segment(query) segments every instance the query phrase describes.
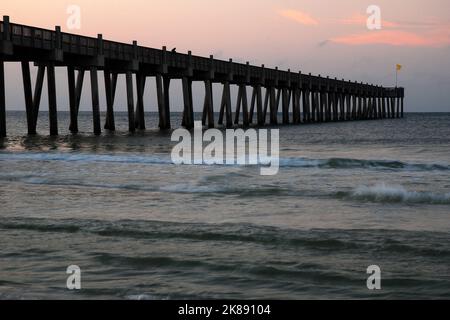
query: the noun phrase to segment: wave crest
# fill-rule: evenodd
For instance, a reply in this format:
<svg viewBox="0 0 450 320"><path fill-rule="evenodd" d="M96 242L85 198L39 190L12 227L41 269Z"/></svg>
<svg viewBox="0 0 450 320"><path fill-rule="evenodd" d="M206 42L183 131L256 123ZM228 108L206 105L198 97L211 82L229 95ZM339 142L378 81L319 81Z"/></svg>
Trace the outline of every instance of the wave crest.
<svg viewBox="0 0 450 320"><path fill-rule="evenodd" d="M450 193L442 194L427 192L410 191L401 186L395 186L387 185L384 183L380 183L372 186L361 186L349 193L340 193L341 196L354 200L370 201L375 202L398 203L428 204L433 204L446 205L450 204Z"/></svg>

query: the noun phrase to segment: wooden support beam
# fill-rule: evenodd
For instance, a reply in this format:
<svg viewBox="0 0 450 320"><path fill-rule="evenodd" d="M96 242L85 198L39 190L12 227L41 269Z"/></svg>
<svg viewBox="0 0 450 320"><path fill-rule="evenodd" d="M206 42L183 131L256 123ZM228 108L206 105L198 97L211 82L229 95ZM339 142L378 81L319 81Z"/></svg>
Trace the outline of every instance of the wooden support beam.
<svg viewBox="0 0 450 320"><path fill-rule="evenodd" d="M376 88L373 95L374 107L374 115L375 119L380 119L380 107L378 101L378 88Z"/></svg>
<svg viewBox="0 0 450 320"><path fill-rule="evenodd" d="M135 117L135 127L140 130L145 130L146 128L145 121L144 100L144 94L146 81L146 77L143 73L139 72L136 75L137 97L137 101Z"/></svg>
<svg viewBox="0 0 450 320"><path fill-rule="evenodd" d="M265 124L267 120L267 116L270 99L271 88L270 87L266 87L265 90L265 94L264 105L263 114L264 124Z"/></svg>
<svg viewBox="0 0 450 320"><path fill-rule="evenodd" d="M333 113L331 118L333 122L339 121L339 112L340 98L340 94L336 89L333 94L333 96L334 100L332 113Z"/></svg>
<svg viewBox="0 0 450 320"><path fill-rule="evenodd" d="M203 125L206 125L206 121L207 123L209 128L214 128L215 126L214 114L213 101L213 93L212 84L211 80L207 79L209 80L205 80L205 97L204 102L203 117L202 121Z"/></svg>
<svg viewBox="0 0 450 320"><path fill-rule="evenodd" d="M0 138L2 138L6 137L7 132L6 131L6 102L5 95L6 97L5 86L4 65L4 61L0 61Z"/></svg>
<svg viewBox="0 0 450 320"><path fill-rule="evenodd" d="M167 126L166 116L165 107L164 88L163 84L162 75L158 74L159 75L156 75L157 98L158 102L159 120L159 126L161 130L166 130Z"/></svg>
<svg viewBox="0 0 450 320"><path fill-rule="evenodd" d="M382 90L380 90L379 94L379 98L380 114L382 119L385 119L386 117L384 107L385 109L384 104Z"/></svg>
<svg viewBox="0 0 450 320"><path fill-rule="evenodd" d="M114 104L115 100L115 96L118 76L116 72L112 74L110 70L105 69L104 72L105 91L107 106L105 125L104 127L106 130L115 131Z"/></svg>
<svg viewBox="0 0 450 320"><path fill-rule="evenodd" d="M308 118L309 116L308 122L311 123L315 121L314 108L312 101L313 97L313 93L311 90L307 90L306 93L306 98L305 100L308 113Z"/></svg>
<svg viewBox="0 0 450 320"><path fill-rule="evenodd" d="M270 98L270 124L273 125L277 125L278 123L278 109L280 100L281 90L282 89L278 89L278 93L276 92L276 88L272 87L271 89Z"/></svg>
<svg viewBox="0 0 450 320"><path fill-rule="evenodd" d="M373 97L373 94L370 90L369 92L368 101L368 119L373 119L375 118L375 114L374 109L375 109Z"/></svg>
<svg viewBox="0 0 450 320"><path fill-rule="evenodd" d="M394 105L393 98L391 97L387 98L389 99L389 103L390 117L391 119L394 118Z"/></svg>
<svg viewBox="0 0 450 320"><path fill-rule="evenodd" d="M168 130L171 128L170 109L170 87L171 79L167 76L163 76L164 97L164 111L165 115L166 123L164 130Z"/></svg>
<svg viewBox="0 0 450 320"><path fill-rule="evenodd" d="M249 119L248 100L247 93L247 86L245 85L241 85L242 96L241 97L242 106L243 118L243 126L245 127L249 127L250 122Z"/></svg>
<svg viewBox="0 0 450 320"><path fill-rule="evenodd" d="M356 93L352 95L352 111L351 120L356 120L357 118L357 103L358 99Z"/></svg>
<svg viewBox="0 0 450 320"><path fill-rule="evenodd" d="M343 115L342 117L343 121L349 120L349 107L350 107L348 103L349 99L350 99L350 95L344 91L343 92Z"/></svg>
<svg viewBox="0 0 450 320"><path fill-rule="evenodd" d="M256 86L253 86L252 91L252 96L250 106L249 121L252 125L253 123L254 115L256 103L257 90Z"/></svg>
<svg viewBox="0 0 450 320"><path fill-rule="evenodd" d="M347 120L346 119L345 105L345 101L346 97L344 92L340 92L342 93L339 93L339 103L340 107L339 112L339 116L338 120L343 121Z"/></svg>
<svg viewBox="0 0 450 320"><path fill-rule="evenodd" d="M299 115L298 117L299 112L297 110L297 99L298 89L297 88L293 89L290 89L290 96L289 105L292 105L292 122L293 124L297 124Z"/></svg>
<svg viewBox="0 0 450 320"><path fill-rule="evenodd" d="M386 108L386 116L388 119L391 118L391 113L390 98L386 96L384 97Z"/></svg>
<svg viewBox="0 0 450 320"><path fill-rule="evenodd" d="M223 126L223 123L225 115L226 99L226 95L225 82L222 91L222 96L221 101L219 114L218 125Z"/></svg>
<svg viewBox="0 0 450 320"><path fill-rule="evenodd" d="M330 112L329 117L330 121L337 121L338 109L338 100L339 102L338 92L334 91L333 91L331 96L333 100L332 103L332 107L330 110Z"/></svg>
<svg viewBox="0 0 450 320"><path fill-rule="evenodd" d="M315 91L311 89L309 92L310 96L309 102L308 103L310 104L311 116L311 122L316 122L318 121L316 103L316 95Z"/></svg>
<svg viewBox="0 0 450 320"><path fill-rule="evenodd" d="M190 129L194 128L194 117L192 101L193 101L192 92L192 80L188 79L187 77L183 77L182 81L183 91L184 110L183 117L183 121L182 125L187 129Z"/></svg>
<svg viewBox="0 0 450 320"><path fill-rule="evenodd" d="M335 96L336 96L335 92L325 92L323 95L325 102L324 100L324 105L326 114L325 115L325 119L327 122L332 121L333 121L334 113L333 111L335 107Z"/></svg>
<svg viewBox="0 0 450 320"><path fill-rule="evenodd" d="M380 114L380 106L378 102L379 100L377 94L377 92L374 92L373 101L374 109L374 113L375 119L379 119L381 118Z"/></svg>
<svg viewBox="0 0 450 320"><path fill-rule="evenodd" d="M334 94L334 101L333 116L333 121L340 121L341 114L340 110L342 105L341 101L342 99L342 94L336 90Z"/></svg>
<svg viewBox="0 0 450 320"><path fill-rule="evenodd" d="M357 118L358 120L362 120L363 116L363 100L362 91L361 89L358 93L357 100Z"/></svg>
<svg viewBox="0 0 450 320"><path fill-rule="evenodd" d="M390 108L390 118L395 118L395 100L393 99L396 99L391 97L389 98Z"/></svg>
<svg viewBox="0 0 450 320"><path fill-rule="evenodd" d="M367 120L368 116L368 98L366 94L366 92L363 97L362 104L363 102L363 116L362 114L363 120Z"/></svg>
<svg viewBox="0 0 450 320"><path fill-rule="evenodd" d="M346 120L352 120L352 94L349 93L346 100L347 108Z"/></svg>
<svg viewBox="0 0 450 320"><path fill-rule="evenodd" d="M189 97L190 107L189 112L191 116L191 120L192 126L193 128L195 126L194 109L193 94L192 85L193 81L189 79L188 81Z"/></svg>
<svg viewBox="0 0 450 320"><path fill-rule="evenodd" d="M312 118L312 122L317 122L318 120L318 113L316 99L317 101L317 94L315 91L311 91L311 108Z"/></svg>
<svg viewBox="0 0 450 320"><path fill-rule="evenodd" d="M404 118L404 97L399 98L401 99L401 118Z"/></svg>
<svg viewBox="0 0 450 320"><path fill-rule="evenodd" d="M213 90L213 86L212 81L207 81L207 91L209 96L208 101L208 127L210 128L214 128L215 126L214 107Z"/></svg>
<svg viewBox="0 0 450 320"><path fill-rule="evenodd" d="M387 114L387 118L392 118L391 107L391 98L386 95L385 97L386 103Z"/></svg>
<svg viewBox="0 0 450 320"><path fill-rule="evenodd" d="M367 108L366 119L370 120L373 119L373 104L372 93L370 89L369 88L367 95Z"/></svg>
<svg viewBox="0 0 450 320"><path fill-rule="evenodd" d="M235 112L235 118L234 123L235 125L239 125L240 113L241 108L242 94L241 86L238 87L238 92L236 105Z"/></svg>
<svg viewBox="0 0 450 320"><path fill-rule="evenodd" d="M239 125L240 113L242 107L242 112L243 124L244 128L249 126L249 118L248 105L247 94L246 85L239 85L238 92L238 94L236 106L235 121L235 125Z"/></svg>
<svg viewBox="0 0 450 320"><path fill-rule="evenodd" d="M310 97L310 93L308 89L304 90L303 91L303 95L302 93L303 99L302 98L303 110L303 120L306 124L307 123L311 122L311 116Z"/></svg>
<svg viewBox="0 0 450 320"><path fill-rule="evenodd" d="M328 122L331 121L332 121L332 111L334 107L334 92L329 92L325 91L322 95L323 103L323 109L325 113L324 116L324 121Z"/></svg>
<svg viewBox="0 0 450 320"><path fill-rule="evenodd" d="M296 124L300 124L301 122L301 90L297 88L293 90L292 98L293 112L293 123Z"/></svg>
<svg viewBox="0 0 450 320"><path fill-rule="evenodd" d="M54 64L49 64L47 67L48 92L49 112L50 136L54 136L58 135L58 130L57 107L56 85L55 72L55 68Z"/></svg>
<svg viewBox="0 0 450 320"><path fill-rule="evenodd" d="M228 82L226 82L224 88L226 91L226 102L225 106L226 118L226 124L227 128L229 128L233 127L232 114L232 107L231 94L231 90L230 83Z"/></svg>
<svg viewBox="0 0 450 320"><path fill-rule="evenodd" d="M315 99L317 114L317 122L322 122L323 120L323 111L321 107L321 92L319 91L314 94L316 95Z"/></svg>
<svg viewBox="0 0 450 320"><path fill-rule="evenodd" d="M96 135L100 135L101 134L101 130L100 107L99 97L98 78L98 72L97 67L91 67L90 70L91 87L92 101L93 123L94 134Z"/></svg>
<svg viewBox="0 0 450 320"><path fill-rule="evenodd" d="M284 125L286 125L290 123L289 115L289 111L290 97L287 88L282 88L282 121Z"/></svg>
<svg viewBox="0 0 450 320"><path fill-rule="evenodd" d="M324 97L324 93L322 90L317 93L317 96L318 94L317 100L319 115L319 120L320 122L324 122L325 120L325 107L326 101Z"/></svg>
<svg viewBox="0 0 450 320"><path fill-rule="evenodd" d="M365 108L364 117L366 120L370 119L371 109L371 101L370 92L366 92L366 96L364 102L365 100Z"/></svg>
<svg viewBox="0 0 450 320"><path fill-rule="evenodd" d="M371 106L371 119L377 119L378 117L377 108L377 104L375 95L372 92L371 101L372 101Z"/></svg>
<svg viewBox="0 0 450 320"><path fill-rule="evenodd" d="M32 90L31 77L29 61L22 61L21 63L23 82L25 101L28 132L29 135L34 135L37 133L33 129L34 115L33 108L34 110L33 103L33 95Z"/></svg>
<svg viewBox="0 0 450 320"><path fill-rule="evenodd" d="M383 113L382 104L381 91L379 88L377 91L377 99L378 115L379 119L383 119L384 118Z"/></svg>
<svg viewBox="0 0 450 320"><path fill-rule="evenodd" d="M126 85L128 113L129 131L130 132L135 132L135 125L134 104L134 98L133 85L132 72L127 70L126 75Z"/></svg>
<svg viewBox="0 0 450 320"><path fill-rule="evenodd" d="M326 105L327 101L324 96L325 96L324 92L321 90L322 91L318 92L318 100L317 98L319 113L319 118L321 122L324 122L326 118Z"/></svg>
<svg viewBox="0 0 450 320"><path fill-rule="evenodd" d="M316 121L319 122L323 121L323 113L321 105L322 103L322 93L319 91L315 93L316 97L315 97L316 99L315 100L317 113L317 117Z"/></svg>
<svg viewBox="0 0 450 320"><path fill-rule="evenodd" d="M77 117L78 113L76 99L76 91L75 74L75 70L73 66L68 66L67 69L68 79L69 99L70 119L70 123L77 123Z"/></svg>
<svg viewBox="0 0 450 320"><path fill-rule="evenodd" d="M263 111L263 106L262 91L262 87L259 83L256 87L256 99L257 117L258 121L257 119L258 126L264 126L265 124L265 117Z"/></svg>
<svg viewBox="0 0 450 320"><path fill-rule="evenodd" d="M33 101L33 131L36 132L38 118L39 112L42 93L44 79L45 73L45 66L41 65L38 67L38 71L37 75Z"/></svg>
<svg viewBox="0 0 450 320"><path fill-rule="evenodd" d="M357 119L360 120L362 119L362 94L360 91L357 97L357 110L356 115L357 113Z"/></svg>
<svg viewBox="0 0 450 320"><path fill-rule="evenodd" d="M75 89L75 107L71 112L71 120L69 128L70 131L74 134L78 133L78 116L81 99L83 85L84 79L85 70L79 70L78 72L76 84Z"/></svg>
<svg viewBox="0 0 450 320"><path fill-rule="evenodd" d="M226 127L230 129L233 125L232 115L231 98L230 85L228 81L226 81L223 86L223 90L221 102L221 106L219 116L219 120L218 124L223 126L224 117L226 117Z"/></svg>

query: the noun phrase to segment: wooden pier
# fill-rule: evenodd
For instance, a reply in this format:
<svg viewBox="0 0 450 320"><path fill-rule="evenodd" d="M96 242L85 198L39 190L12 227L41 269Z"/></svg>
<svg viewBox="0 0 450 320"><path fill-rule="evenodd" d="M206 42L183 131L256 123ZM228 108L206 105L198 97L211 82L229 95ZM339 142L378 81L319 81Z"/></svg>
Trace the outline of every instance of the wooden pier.
<svg viewBox="0 0 450 320"><path fill-rule="evenodd" d="M6 137L6 111L4 62L21 62L28 129L28 134L35 135L45 73L47 77L50 135L58 135L58 130L55 67L67 67L70 111L70 132L78 133L78 114L84 78L88 74L91 80L93 132L98 135L102 133L98 78L98 71L103 71L106 97L106 116L104 129L115 131L114 110L115 95L119 75L125 74L129 125L129 132L146 129L144 114L145 109L144 92L147 77L155 77L156 81L160 130L171 129L169 91L171 80L181 78L184 106L182 126L189 129L194 127L194 113L192 91L192 83L197 80L205 83L205 94L203 112L203 124L210 128L223 126L228 128L238 125L245 127L252 125L263 126L267 124L277 125L281 106L282 124L299 124L319 122L399 118L404 116L404 88L391 88L312 75L257 66L214 59L213 55L208 58L167 51L165 47L156 49L139 46L136 41L128 44L104 40L100 34L95 38L61 32L61 27L50 30L11 23L8 16L4 16L0 24L0 137ZM213 97L213 83L223 84L223 90L218 121L216 123ZM238 96L233 119L233 106L231 94L231 85L238 86ZM30 73L30 61L38 68L37 78L33 88ZM136 80L137 101L134 100L133 75ZM247 96L250 87L251 101Z"/></svg>

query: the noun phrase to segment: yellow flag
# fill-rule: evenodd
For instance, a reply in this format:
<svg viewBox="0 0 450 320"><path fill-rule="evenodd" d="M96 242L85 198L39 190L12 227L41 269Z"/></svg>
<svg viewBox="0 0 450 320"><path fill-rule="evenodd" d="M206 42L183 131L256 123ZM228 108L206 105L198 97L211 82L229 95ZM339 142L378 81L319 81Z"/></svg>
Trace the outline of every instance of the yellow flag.
<svg viewBox="0 0 450 320"><path fill-rule="evenodd" d="M398 64L396 66L396 70L399 71L402 69L402 65Z"/></svg>

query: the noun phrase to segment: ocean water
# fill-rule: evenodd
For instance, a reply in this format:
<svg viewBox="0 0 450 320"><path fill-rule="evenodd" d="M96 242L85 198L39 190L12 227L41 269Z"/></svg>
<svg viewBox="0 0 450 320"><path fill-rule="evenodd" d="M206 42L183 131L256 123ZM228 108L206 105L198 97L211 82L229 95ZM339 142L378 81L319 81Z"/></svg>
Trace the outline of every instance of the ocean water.
<svg viewBox="0 0 450 320"><path fill-rule="evenodd" d="M8 112L8 138L0 142L0 299L354 299L450 299L450 114L407 114L404 119L333 123L280 127L281 166L278 176L262 177L258 166L174 166L170 159L171 147L170 134L151 129L144 133L127 134L127 114L117 113L118 133L93 137L91 114L80 114L80 136L68 135L68 113L59 113L60 137L48 138L47 115L42 112L38 126L39 136L27 138L24 112ZM76 264L82 269L82 290L73 292L66 289L66 268ZM378 264L382 272L382 291L367 290L367 267ZM147 127L157 128L157 114L147 114ZM175 127L181 122L179 113L171 119Z"/></svg>

